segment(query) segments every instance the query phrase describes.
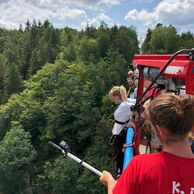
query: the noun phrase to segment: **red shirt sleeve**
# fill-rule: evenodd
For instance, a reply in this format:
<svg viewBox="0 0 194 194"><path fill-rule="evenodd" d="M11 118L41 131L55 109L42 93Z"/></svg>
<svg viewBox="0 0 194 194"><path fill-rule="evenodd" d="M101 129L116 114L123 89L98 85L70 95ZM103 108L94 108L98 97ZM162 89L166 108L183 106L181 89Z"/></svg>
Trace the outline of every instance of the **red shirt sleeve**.
<svg viewBox="0 0 194 194"><path fill-rule="evenodd" d="M137 189L138 187L138 178L139 176L136 170L137 170L136 165L136 160L134 157L129 164L120 177L115 186L113 190L113 194L135 194L139 191Z"/></svg>

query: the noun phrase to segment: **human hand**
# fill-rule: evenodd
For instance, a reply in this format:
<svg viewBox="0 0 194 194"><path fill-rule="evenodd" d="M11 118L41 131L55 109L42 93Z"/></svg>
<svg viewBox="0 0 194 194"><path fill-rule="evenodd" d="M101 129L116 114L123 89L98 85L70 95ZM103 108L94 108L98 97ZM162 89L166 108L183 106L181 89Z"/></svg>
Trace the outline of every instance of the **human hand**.
<svg viewBox="0 0 194 194"><path fill-rule="evenodd" d="M133 127L131 128L135 129L135 121L132 117L127 124L127 127Z"/></svg>
<svg viewBox="0 0 194 194"><path fill-rule="evenodd" d="M103 171L103 173L101 177L100 178L100 182L106 186L110 183L112 182L116 182L115 181L112 175L107 171Z"/></svg>

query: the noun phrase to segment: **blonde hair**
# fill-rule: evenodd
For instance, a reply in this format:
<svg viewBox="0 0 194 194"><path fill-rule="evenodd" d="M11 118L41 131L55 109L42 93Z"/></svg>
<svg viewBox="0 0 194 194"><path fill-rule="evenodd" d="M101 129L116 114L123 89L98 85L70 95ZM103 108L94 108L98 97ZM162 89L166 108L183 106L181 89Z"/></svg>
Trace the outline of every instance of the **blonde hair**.
<svg viewBox="0 0 194 194"><path fill-rule="evenodd" d="M122 101L124 101L128 100L127 95L126 88L122 85L120 86L114 86L109 92L109 98L112 102L114 100L112 99L116 96L119 96L120 97Z"/></svg>

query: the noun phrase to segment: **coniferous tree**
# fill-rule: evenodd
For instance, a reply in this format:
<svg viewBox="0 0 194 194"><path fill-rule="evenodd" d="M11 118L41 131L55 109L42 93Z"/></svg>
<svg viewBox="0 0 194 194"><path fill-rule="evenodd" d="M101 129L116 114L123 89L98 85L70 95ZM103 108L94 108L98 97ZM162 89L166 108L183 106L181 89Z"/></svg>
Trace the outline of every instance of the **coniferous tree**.
<svg viewBox="0 0 194 194"><path fill-rule="evenodd" d="M21 81L22 79L16 64L14 63L13 63L9 65L6 70L4 83L4 87L5 97L8 96L13 93L19 91L19 89L20 89L22 85Z"/></svg>
<svg viewBox="0 0 194 194"><path fill-rule="evenodd" d="M152 31L150 28L148 28L145 40L144 41L141 48L143 52L144 53L149 54L151 51L151 41L150 43L151 39Z"/></svg>
<svg viewBox="0 0 194 194"><path fill-rule="evenodd" d="M26 23L25 29L26 31L30 31L31 25L29 19L28 19Z"/></svg>
<svg viewBox="0 0 194 194"><path fill-rule="evenodd" d="M4 86L5 78L4 80L5 76L5 70L6 66L5 61L2 55L0 55L0 105L3 101L4 97L3 98L4 90Z"/></svg>

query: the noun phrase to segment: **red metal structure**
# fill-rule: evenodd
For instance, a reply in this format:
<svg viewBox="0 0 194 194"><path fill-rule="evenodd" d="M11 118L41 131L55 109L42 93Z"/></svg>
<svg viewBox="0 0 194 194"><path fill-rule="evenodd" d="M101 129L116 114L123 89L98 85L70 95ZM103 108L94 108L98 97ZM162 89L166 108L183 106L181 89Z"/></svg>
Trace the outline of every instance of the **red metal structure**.
<svg viewBox="0 0 194 194"><path fill-rule="evenodd" d="M165 92L173 92L181 96L181 93L190 94L194 95L194 54L193 49L185 49L180 51L179 51L173 55L135 55L133 61L133 65L136 66L139 71L139 82L137 94L137 102L135 106L139 116L138 117L137 125L138 125L140 117L142 110L141 102L143 99L143 97L149 89L144 92L144 78L149 79L153 82L152 85L157 84L161 86ZM140 132L137 126L136 134L134 138L134 142L135 146L134 145L135 154L138 154L140 137ZM179 54L185 52L189 54Z"/></svg>

